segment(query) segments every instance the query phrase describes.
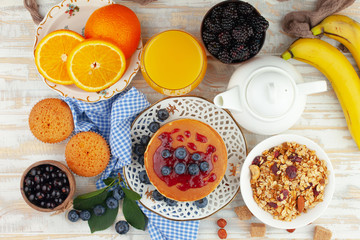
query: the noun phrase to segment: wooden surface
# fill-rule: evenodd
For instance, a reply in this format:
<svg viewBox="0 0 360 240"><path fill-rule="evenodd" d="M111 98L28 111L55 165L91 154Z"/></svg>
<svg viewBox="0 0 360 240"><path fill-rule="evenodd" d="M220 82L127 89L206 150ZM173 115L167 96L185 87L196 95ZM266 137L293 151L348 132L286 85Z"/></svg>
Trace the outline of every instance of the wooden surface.
<svg viewBox="0 0 360 240"><path fill-rule="evenodd" d="M33 58L33 44L35 27L28 12L23 8L22 0L0 0L0 239L72 239L76 240L119 239L150 239L149 234L132 228L126 236L117 235L113 228L91 235L86 222L71 223L65 219L65 215L50 216L50 214L37 212L26 205L21 196L19 189L21 175L26 167L38 160L50 159L64 162L64 152L66 141L60 144L47 144L39 142L32 136L27 123L28 115L33 105L43 98L60 96L44 84L36 70ZM333 231L333 238L346 239L360 239L360 154L348 131L342 110L329 84L329 91L325 93L309 96L305 110L298 122L287 132L305 136L317 142L328 154L335 170L336 180L336 190L330 205L323 215L312 224L297 230L291 234L284 230L267 227L266 239L312 239L314 226L319 224ZM140 19L142 27L142 35L144 42L154 34L167 29L183 29L199 37L199 31L202 18L208 9L219 1L211 0L160 0L145 7L128 1L120 1L135 11ZM261 55L280 55L293 40L280 31L280 22L283 16L290 11L314 8L315 0L249 0L271 23ZM213 216L201 221L198 239L218 239L216 221L221 216L228 221L227 229L229 239L250 239L249 229L250 223L238 220L233 210L234 206L244 204L240 193L231 204ZM235 66L227 66L216 61L209 57L209 65L204 81L191 93L212 100L215 95L224 90ZM306 81L326 79L319 71L308 65L293 60L291 61L302 74ZM131 84L146 94L149 101L153 102L163 97L148 86L139 72ZM77 178L77 195L94 189L94 179ZM360 21L360 4L357 0L352 6L342 12ZM250 151L256 143L267 137L244 132ZM51 0L38 0L42 15L57 1ZM348 59L354 64L351 55L347 54ZM120 212L118 219L124 219ZM259 222L254 217L251 222Z"/></svg>

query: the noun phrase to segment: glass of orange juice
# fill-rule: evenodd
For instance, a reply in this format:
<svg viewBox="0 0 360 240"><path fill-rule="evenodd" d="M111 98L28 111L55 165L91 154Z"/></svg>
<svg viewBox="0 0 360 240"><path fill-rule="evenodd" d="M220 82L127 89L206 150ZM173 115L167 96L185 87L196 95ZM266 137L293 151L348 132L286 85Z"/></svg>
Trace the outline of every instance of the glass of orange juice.
<svg viewBox="0 0 360 240"><path fill-rule="evenodd" d="M160 33L152 37L145 45L141 58L141 70L144 77L148 84L154 89L160 93L170 96L177 96L187 94L199 85L205 74L207 66L207 60L205 50L199 41L189 33L179 30L169 30Z"/></svg>

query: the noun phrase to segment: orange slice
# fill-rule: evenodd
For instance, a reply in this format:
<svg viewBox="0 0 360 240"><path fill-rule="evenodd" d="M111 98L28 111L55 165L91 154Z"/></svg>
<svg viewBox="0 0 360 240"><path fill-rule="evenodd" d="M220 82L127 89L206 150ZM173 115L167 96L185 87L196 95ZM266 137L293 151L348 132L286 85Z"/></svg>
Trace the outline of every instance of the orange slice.
<svg viewBox="0 0 360 240"><path fill-rule="evenodd" d="M76 85L83 90L93 92L100 91L109 87L118 81L124 73L126 68L126 60L123 52L118 47L111 43L99 40L85 40L76 46L69 55L67 65L67 69L70 77Z"/></svg>
<svg viewBox="0 0 360 240"><path fill-rule="evenodd" d="M39 43L36 48L35 53L35 63L40 74L46 79L52 82L61 84L66 85L73 84L73 82L70 78L67 72L66 66L66 62L69 54L72 49L84 39L81 35L75 32L68 30L57 30L45 36Z"/></svg>

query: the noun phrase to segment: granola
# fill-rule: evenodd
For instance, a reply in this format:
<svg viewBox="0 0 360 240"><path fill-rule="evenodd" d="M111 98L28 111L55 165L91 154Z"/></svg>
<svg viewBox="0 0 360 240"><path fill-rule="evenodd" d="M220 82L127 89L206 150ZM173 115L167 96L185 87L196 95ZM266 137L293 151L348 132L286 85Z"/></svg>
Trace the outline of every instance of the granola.
<svg viewBox="0 0 360 240"><path fill-rule="evenodd" d="M315 151L309 149L304 145L293 142L284 142L283 144L264 151L261 156L255 157L250 168L252 176L250 181L253 192L253 197L256 203L264 210L273 215L274 219L290 221L302 213L307 211L323 201L325 185L327 185L329 172L327 169L325 161L320 159L316 156Z"/></svg>

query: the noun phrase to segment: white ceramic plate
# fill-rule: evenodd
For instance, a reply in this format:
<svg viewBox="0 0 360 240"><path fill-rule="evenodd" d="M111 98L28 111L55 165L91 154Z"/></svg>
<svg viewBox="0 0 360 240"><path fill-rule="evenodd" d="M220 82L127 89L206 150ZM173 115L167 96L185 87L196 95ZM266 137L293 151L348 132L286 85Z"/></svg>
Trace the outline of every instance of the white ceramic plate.
<svg viewBox="0 0 360 240"><path fill-rule="evenodd" d="M242 196L249 210L262 222L273 227L284 229L292 229L305 226L314 221L324 213L332 198L335 187L335 179L333 167L326 153L318 144L307 138L298 135L286 134L278 135L266 139L254 147L248 155L241 170L240 188ZM310 149L315 151L319 159L324 160L330 173L328 177L329 181L325 188L324 197L323 202L319 203L313 208L308 210L307 213L303 213L299 216L298 216L290 222L274 219L272 215L260 208L253 198L253 193L250 182L251 175L249 167L256 156L261 155L263 151L279 145L284 142L294 142L305 145Z"/></svg>
<svg viewBox="0 0 360 240"><path fill-rule="evenodd" d="M172 97L166 98L152 105L138 116L133 123L131 131L132 140L133 144L139 143L142 135L152 135L147 126L150 122L157 120L156 115L156 111L163 108L167 108L170 114L168 119L160 124L162 125L166 123L177 119L186 118L195 119L206 123L216 130L225 142L228 154L228 163L225 175L221 182L215 190L207 196L209 202L205 208L200 209L195 206L193 202L178 202L178 205L174 207L168 207L164 201L158 202L153 200L152 195L152 191L156 189L152 184L146 185L139 181L138 172L145 170L144 166L138 163L138 158L134 153L132 163L124 168L124 175L129 187L133 190L142 195L141 204L149 210L169 219L182 221L203 219L215 213L224 207L232 201L240 189L240 178L239 174L241 166L247 154L247 148L245 139L239 127L230 114L226 111L217 107L208 101L198 97L184 96L186 97Z"/></svg>
<svg viewBox="0 0 360 240"><path fill-rule="evenodd" d="M60 3L52 7L39 25L36 30L34 48L34 52L39 41L45 36L51 32L61 29L68 29L83 35L84 28L87 20L94 11L99 8L114 3L113 1L109 0L65 0ZM99 92L87 92L73 85L64 85L52 83L41 76L46 84L61 95L65 97L72 97L87 102L96 102L102 100L109 99L126 88L138 71L140 67L140 58L142 50L142 41L140 41L137 49L130 59L128 68L120 80L110 87Z"/></svg>

